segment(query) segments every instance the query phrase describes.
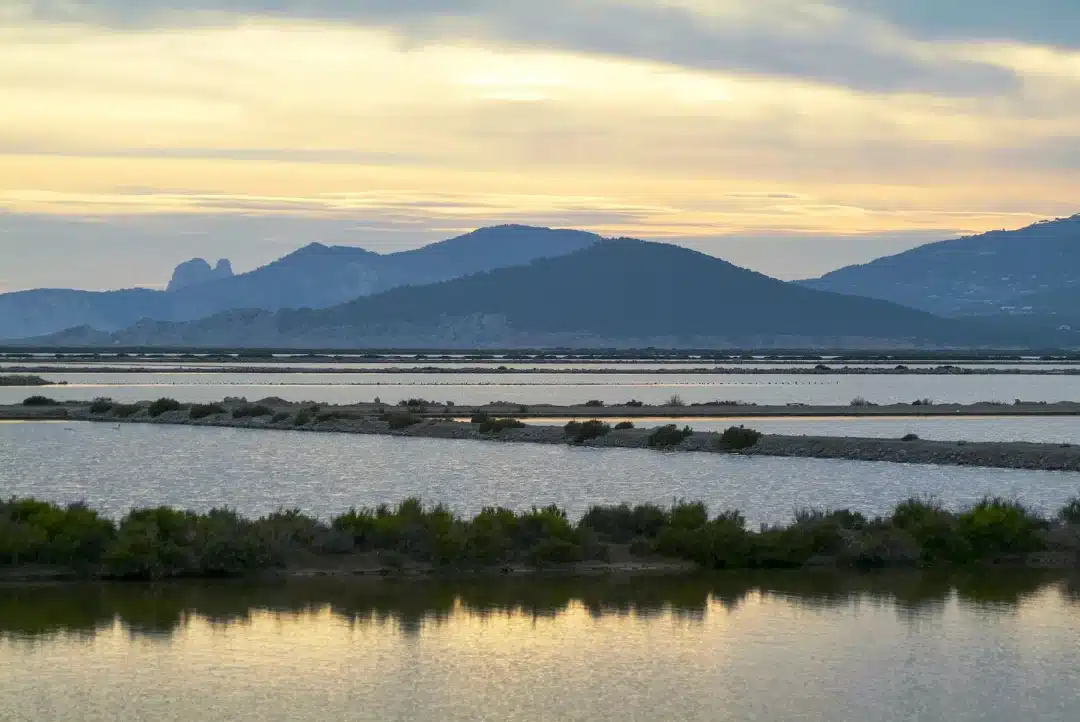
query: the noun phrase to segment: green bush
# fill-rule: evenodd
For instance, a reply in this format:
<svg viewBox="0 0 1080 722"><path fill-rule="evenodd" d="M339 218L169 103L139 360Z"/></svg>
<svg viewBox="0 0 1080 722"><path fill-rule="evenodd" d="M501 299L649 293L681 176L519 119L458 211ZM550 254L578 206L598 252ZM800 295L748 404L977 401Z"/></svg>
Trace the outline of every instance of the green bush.
<svg viewBox="0 0 1080 722"><path fill-rule="evenodd" d="M917 434L913 433L909 433L901 437L901 441L907 442L911 442L920 440L920 438Z"/></svg>
<svg viewBox="0 0 1080 722"><path fill-rule="evenodd" d="M487 412L479 411L471 417L470 423L475 424L483 424L490 421L491 417Z"/></svg>
<svg viewBox="0 0 1080 722"><path fill-rule="evenodd" d="M295 426L304 426L310 423L312 419L312 414L310 410L306 409L301 409L296 414L293 422Z"/></svg>
<svg viewBox="0 0 1080 722"><path fill-rule="evenodd" d="M958 531L969 547L974 560L988 559L997 556L1023 554L1041 550L1045 547L1040 532L1048 526L1043 519L1019 502L989 497L982 500L970 509L960 514L957 520Z"/></svg>
<svg viewBox="0 0 1080 722"><path fill-rule="evenodd" d="M232 409L232 417L236 419L249 418L255 418L273 415L274 411L267 406L260 404L249 404Z"/></svg>
<svg viewBox="0 0 1080 722"><path fill-rule="evenodd" d="M635 399L628 401L623 405L627 407L640 408L644 406L644 402Z"/></svg>
<svg viewBox="0 0 1080 722"><path fill-rule="evenodd" d="M606 436L611 430L610 425L599 420L594 419L585 422L571 421L564 426L564 433L571 443L580 444L590 440Z"/></svg>
<svg viewBox="0 0 1080 722"><path fill-rule="evenodd" d="M618 422L614 427L614 430L629 430L635 428L634 422L628 421Z"/></svg>
<svg viewBox="0 0 1080 722"><path fill-rule="evenodd" d="M693 430L689 426L679 429L676 425L671 424L656 428L648 437L648 446L651 448L663 449L676 447L693 434Z"/></svg>
<svg viewBox="0 0 1080 722"><path fill-rule="evenodd" d="M175 399L162 397L158 399L150 404L148 408L148 413L150 417L156 418L167 412L177 411L181 409L181 404Z"/></svg>
<svg viewBox="0 0 1080 722"><path fill-rule="evenodd" d="M1080 524L1080 497L1072 497L1067 503L1059 512L1059 518L1066 523L1071 524Z"/></svg>
<svg viewBox="0 0 1080 722"><path fill-rule="evenodd" d="M286 411L282 411L274 414L272 418L272 423L280 423L289 419L290 413Z"/></svg>
<svg viewBox="0 0 1080 722"><path fill-rule="evenodd" d="M30 407L39 406L48 406L55 405L57 402L50 398L39 395L34 395L23 400L22 405Z"/></svg>
<svg viewBox="0 0 1080 722"><path fill-rule="evenodd" d="M594 399L588 401L584 403L584 406L589 407L602 407L606 404L601 400Z"/></svg>
<svg viewBox="0 0 1080 722"><path fill-rule="evenodd" d="M517 419L511 418L489 418L478 425L478 431L482 434L498 434L507 429L525 428L527 425L523 422Z"/></svg>
<svg viewBox="0 0 1080 722"><path fill-rule="evenodd" d="M193 404L189 410L189 417L194 420L198 420L212 416L226 413L226 409L219 403L211 403L207 404Z"/></svg>
<svg viewBox="0 0 1080 722"><path fill-rule="evenodd" d="M392 413L388 412L380 416L381 420L386 422L391 430L400 430L407 429L420 423L424 420L416 415L409 413Z"/></svg>
<svg viewBox="0 0 1080 722"><path fill-rule="evenodd" d="M753 429L750 429L740 425L730 427L723 432L720 437L720 443L723 448L730 450L740 450L753 447L759 442L763 434Z"/></svg>
<svg viewBox="0 0 1080 722"><path fill-rule="evenodd" d="M119 418L128 418L140 412L141 408L138 404L118 404L112 407L112 413Z"/></svg>
<svg viewBox="0 0 1080 722"><path fill-rule="evenodd" d="M113 409L115 404L111 398L99 397L93 400L89 407L89 412L93 414L102 414L107 413Z"/></svg>

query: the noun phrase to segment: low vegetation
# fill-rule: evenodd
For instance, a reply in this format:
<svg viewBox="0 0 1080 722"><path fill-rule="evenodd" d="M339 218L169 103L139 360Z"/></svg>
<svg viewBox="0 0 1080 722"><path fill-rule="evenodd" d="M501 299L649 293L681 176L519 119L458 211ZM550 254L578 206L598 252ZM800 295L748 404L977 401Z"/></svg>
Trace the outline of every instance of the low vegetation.
<svg viewBox="0 0 1080 722"><path fill-rule="evenodd" d="M177 400L171 398L163 397L151 403L147 409L148 415L153 418L158 417L165 413L181 410L182 406Z"/></svg>
<svg viewBox="0 0 1080 722"><path fill-rule="evenodd" d="M291 509L250 520L221 508L202 514L168 508L136 509L116 522L81 504L61 506L26 498L0 502L0 567L55 566L89 577L154 580L175 577L229 577L282 568L314 556L371 555L385 567L400 568L407 564L461 569L521 565L533 567L610 559L617 548L621 555L688 561L707 569L763 569L829 565L853 568L1026 563L1029 554L1047 552L1075 554L1080 547L1080 499L1071 500L1054 518L1046 518L1012 499L986 498L966 509L951 512L932 500L910 498L884 517L870 518L854 511L798 510L789 524L748 529L742 513L728 509L712 516L704 504L678 502L669 507L650 505L592 506L576 524L556 506L520 511L490 507L468 520L441 505L426 506L414 498L393 506L351 510L326 522Z"/></svg>
<svg viewBox="0 0 1080 722"><path fill-rule="evenodd" d="M241 406L234 408L231 414L233 418L241 419L242 418L255 418L267 416L273 416L274 410L266 405L258 404L246 404Z"/></svg>
<svg viewBox="0 0 1080 722"><path fill-rule="evenodd" d="M381 415L380 419L388 424L391 430L403 430L419 424L423 421L422 417L408 412L388 412Z"/></svg>
<svg viewBox="0 0 1080 722"><path fill-rule="evenodd" d="M664 449L673 448L679 445L693 434L693 430L688 426L680 429L674 424L662 426L657 428L650 433L647 444L651 448Z"/></svg>
<svg viewBox="0 0 1080 722"><path fill-rule="evenodd" d="M0 387L5 386L13 387L16 386L24 387L44 386L53 385L48 381L40 376L30 375L0 375Z"/></svg>
<svg viewBox="0 0 1080 722"><path fill-rule="evenodd" d="M599 438L607 435L611 430L611 425L595 419L583 422L571 421L564 426L564 431L567 438L571 443L580 444L590 440Z"/></svg>
<svg viewBox="0 0 1080 722"><path fill-rule="evenodd" d="M635 428L635 424L630 421L624 421L618 423L614 426L614 430L618 431L621 430L629 430Z"/></svg>
<svg viewBox="0 0 1080 722"><path fill-rule="evenodd" d="M505 430L510 429L525 428L527 425L523 422L514 418L492 418L488 417L477 424L477 430L482 434L498 434Z"/></svg>
<svg viewBox="0 0 1080 722"><path fill-rule="evenodd" d="M22 406L33 407L51 406L56 405L56 401L48 397L40 395L34 395L24 399L22 402Z"/></svg>
<svg viewBox="0 0 1080 722"><path fill-rule="evenodd" d="M198 420L226 413L226 409L220 403L210 403L208 404L193 404L189 410L189 417L193 420Z"/></svg>
<svg viewBox="0 0 1080 722"><path fill-rule="evenodd" d="M761 432L740 425L730 427L723 432L720 436L719 442L722 448L732 451L747 449L756 445L763 435Z"/></svg>
<svg viewBox="0 0 1080 722"><path fill-rule="evenodd" d="M112 399L104 397L98 397L93 400L89 407L89 412L92 414L103 414L112 411L116 404Z"/></svg>

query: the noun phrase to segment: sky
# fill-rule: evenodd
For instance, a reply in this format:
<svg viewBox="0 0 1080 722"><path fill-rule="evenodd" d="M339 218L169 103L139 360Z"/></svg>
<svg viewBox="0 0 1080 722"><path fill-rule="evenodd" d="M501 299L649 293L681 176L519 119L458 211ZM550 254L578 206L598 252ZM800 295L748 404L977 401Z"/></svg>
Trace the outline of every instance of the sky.
<svg viewBox="0 0 1080 722"><path fill-rule="evenodd" d="M530 223L679 243L782 278L807 277L935 240L1080 212L1080 2L1069 0L434 0L1 0L0 19L0 292L35 287L103 288L164 285L174 265L194 256L231 258L238 271L248 270L312 241L400 251L494 223Z"/></svg>

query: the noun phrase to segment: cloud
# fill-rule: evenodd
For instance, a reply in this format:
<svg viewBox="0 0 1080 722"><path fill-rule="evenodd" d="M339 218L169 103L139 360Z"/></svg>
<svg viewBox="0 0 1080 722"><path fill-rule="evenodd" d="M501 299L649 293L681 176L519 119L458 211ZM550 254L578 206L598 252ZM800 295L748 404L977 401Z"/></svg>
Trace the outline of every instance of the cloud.
<svg viewBox="0 0 1080 722"><path fill-rule="evenodd" d="M954 57L905 37L872 15L795 0L713 0L709 3L667 2L660 0L474 0L196 0L98 0L80 3L69 0L29 0L26 16L37 21L88 20L120 28L173 27L240 22L245 17L321 20L390 28L408 43L418 45L469 42L627 58L701 70L799 78L873 92L941 92L964 95L1006 92L1019 86L1018 78L1007 69L986 62Z"/></svg>

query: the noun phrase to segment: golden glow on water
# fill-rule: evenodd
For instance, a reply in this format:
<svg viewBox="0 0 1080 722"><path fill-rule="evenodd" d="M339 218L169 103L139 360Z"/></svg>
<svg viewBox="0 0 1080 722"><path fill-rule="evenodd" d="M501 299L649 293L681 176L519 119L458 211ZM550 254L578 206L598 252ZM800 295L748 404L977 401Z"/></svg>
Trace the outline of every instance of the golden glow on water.
<svg viewBox="0 0 1080 722"><path fill-rule="evenodd" d="M338 603L287 613L252 607L241 621L213 622L201 613L182 615L172 632L147 633L119 621L90 634L54 633L31 637L8 633L0 639L0 666L6 672L0 690L0 718L7 720L179 720L199 718L241 720L615 720L638 719L725 720L908 720L913 719L1072 720L1080 706L1080 614L1073 593L1053 583L1021 594L972 598L948 593L935 602L908 606L876 593L834 598L801 593L753 591L722 603L716 596L702 606L598 611L576 599L538 615L520 608L482 611L458 599L436 616L367 611L353 618Z"/></svg>

